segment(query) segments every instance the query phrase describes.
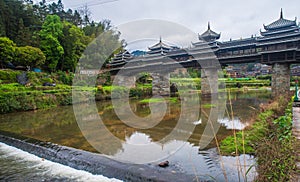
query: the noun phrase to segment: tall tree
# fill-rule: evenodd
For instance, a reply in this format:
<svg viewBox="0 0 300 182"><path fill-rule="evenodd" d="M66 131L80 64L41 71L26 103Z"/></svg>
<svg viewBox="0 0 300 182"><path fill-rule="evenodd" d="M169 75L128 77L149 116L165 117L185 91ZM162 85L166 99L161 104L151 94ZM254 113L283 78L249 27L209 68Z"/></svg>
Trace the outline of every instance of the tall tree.
<svg viewBox="0 0 300 182"><path fill-rule="evenodd" d="M4 17L5 13L4 15L5 5L5 4L3 0L0 0L0 38L2 35L2 37L6 36L5 24Z"/></svg>
<svg viewBox="0 0 300 182"><path fill-rule="evenodd" d="M29 28L25 27L23 21L22 17L20 20L19 18L18 28L18 32L15 38L16 42L16 43L18 46L22 46L31 45L31 34L29 30Z"/></svg>
<svg viewBox="0 0 300 182"><path fill-rule="evenodd" d="M52 35L53 37L58 39L62 34L63 25L61 21L59 16L55 15L48 15L45 20L42 26L42 28L40 32L40 35L43 36L48 35Z"/></svg>
<svg viewBox="0 0 300 182"><path fill-rule="evenodd" d="M79 12L76 10L74 12L73 18L71 22L75 25L77 26L82 25L82 19Z"/></svg>
<svg viewBox="0 0 300 182"><path fill-rule="evenodd" d="M41 21L44 21L46 17L49 13L49 9L47 5L46 0L41 0L37 6L36 4L36 7L38 11L37 10L37 14L41 19Z"/></svg>
<svg viewBox="0 0 300 182"><path fill-rule="evenodd" d="M86 26L90 24L91 16L91 12L86 3L85 5L84 5L78 9L79 14L81 15L82 21L83 26Z"/></svg>
<svg viewBox="0 0 300 182"><path fill-rule="evenodd" d="M40 47L46 57L46 65L48 69L48 71L52 71L51 72L55 71L59 60L61 59L64 53L64 50L59 41L59 39L62 35L62 31L63 27L62 23L57 15L48 15L45 20L44 24L42 25L42 29L40 32L41 45Z"/></svg>
<svg viewBox="0 0 300 182"><path fill-rule="evenodd" d="M63 32L63 36L61 40L61 43L64 49L64 54L63 58L59 63L58 67L62 70L68 70L74 72L78 61L85 48L89 41L89 37L85 36L82 30L76 26L68 22L64 22L63 25L64 25Z"/></svg>

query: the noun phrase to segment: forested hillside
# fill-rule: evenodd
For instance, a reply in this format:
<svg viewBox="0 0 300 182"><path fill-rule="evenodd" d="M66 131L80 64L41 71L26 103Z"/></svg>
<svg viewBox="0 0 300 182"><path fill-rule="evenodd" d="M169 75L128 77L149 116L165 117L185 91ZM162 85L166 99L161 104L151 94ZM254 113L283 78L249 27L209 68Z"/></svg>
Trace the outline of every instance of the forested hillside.
<svg viewBox="0 0 300 182"><path fill-rule="evenodd" d="M61 0L55 2L49 3L45 0L35 3L31 0L0 0L0 68L13 68L20 66L34 68L40 68L44 71L50 72L63 71L74 71L78 61L86 47L94 38L104 32L110 32L115 38L119 39L119 33L112 30L112 26L109 20L105 20L98 22L92 21L89 10L86 6L75 10L70 9L66 10Z"/></svg>

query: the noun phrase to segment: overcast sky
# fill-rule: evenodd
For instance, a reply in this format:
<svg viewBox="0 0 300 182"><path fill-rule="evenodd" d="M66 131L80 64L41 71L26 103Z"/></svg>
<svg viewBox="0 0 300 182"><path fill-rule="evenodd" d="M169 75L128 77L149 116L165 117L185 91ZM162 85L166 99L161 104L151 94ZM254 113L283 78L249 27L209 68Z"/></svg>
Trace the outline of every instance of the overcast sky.
<svg viewBox="0 0 300 182"><path fill-rule="evenodd" d="M284 18L292 20L296 17L300 17L300 4L299 0L291 0L287 1L279 0L253 0L249 1L235 0L206 0L208 1L200 0L63 0L66 9L69 8L75 9L85 4L87 4L92 13L92 18L97 21L109 18L114 26L124 25L124 23L130 23L137 20L154 19L160 20L162 22L167 20L170 24L173 22L180 26L184 27L195 33L203 33L207 28L207 22L209 21L212 29L218 33L221 33L221 41L226 41L230 39L237 39L249 37L252 35L259 35L260 29L263 29L263 24L268 24L278 19L279 18L280 8L283 8ZM130 30L131 33L138 35L142 33L142 25ZM160 38L156 33L153 37L149 36L144 38L151 38L155 37ZM187 41L188 42L194 41L196 39ZM197 39L197 34L193 36ZM151 27L159 25L154 23L155 24ZM165 39L163 32L162 38Z"/></svg>

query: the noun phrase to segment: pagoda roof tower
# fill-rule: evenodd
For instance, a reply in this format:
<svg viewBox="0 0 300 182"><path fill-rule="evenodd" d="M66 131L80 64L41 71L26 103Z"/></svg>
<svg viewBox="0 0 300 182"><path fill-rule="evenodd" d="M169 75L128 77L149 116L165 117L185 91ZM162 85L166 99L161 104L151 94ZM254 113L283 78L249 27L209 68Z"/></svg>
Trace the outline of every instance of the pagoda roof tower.
<svg viewBox="0 0 300 182"><path fill-rule="evenodd" d="M156 54L161 53L159 54L164 54L168 52L172 49L174 48L162 42L161 36L159 42L154 45L150 47L148 47L149 51L148 50L147 54Z"/></svg>
<svg viewBox="0 0 300 182"><path fill-rule="evenodd" d="M263 25L265 30L265 32L260 31L262 36L267 36L283 34L288 33L296 32L299 28L297 25L297 21L296 17L295 20L291 20L285 19L283 16L283 12L281 8L281 10L279 19L273 22L268 25Z"/></svg>
<svg viewBox="0 0 300 182"><path fill-rule="evenodd" d="M132 55L125 49L123 50L122 50L117 54L115 54L113 60L112 58L111 62L108 63L108 66L112 67L116 67L125 65L127 61L128 62L131 58L132 60Z"/></svg>
<svg viewBox="0 0 300 182"><path fill-rule="evenodd" d="M282 28L293 26L297 26L296 19L294 21L285 19L283 17L283 12L281 8L280 17L280 18L272 23L268 25L264 25L264 29L268 31L268 30L272 30Z"/></svg>
<svg viewBox="0 0 300 182"><path fill-rule="evenodd" d="M209 21L208 23L208 28L205 32L200 35L199 36L199 40L203 40L209 42L211 42L219 39L220 38L220 34L217 33L211 30Z"/></svg>

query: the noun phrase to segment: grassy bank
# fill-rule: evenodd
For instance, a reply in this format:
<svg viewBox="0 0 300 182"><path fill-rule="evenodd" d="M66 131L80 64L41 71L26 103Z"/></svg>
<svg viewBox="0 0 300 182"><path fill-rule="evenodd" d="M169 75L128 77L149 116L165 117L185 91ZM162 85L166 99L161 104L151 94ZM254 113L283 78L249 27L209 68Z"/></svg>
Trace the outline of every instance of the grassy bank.
<svg viewBox="0 0 300 182"><path fill-rule="evenodd" d="M24 71L6 70L0 70L0 113L4 113L42 109L72 104L72 89L83 91L89 90L95 93L95 98L98 102L100 100L111 99L112 95L117 98L121 98L125 93L129 93L129 97L141 98L142 97L148 97L152 95L152 84L146 83L145 84L137 83L136 87L129 90L123 87L113 86L106 83L93 88L82 86L72 87L72 80L74 75L63 72L49 73L44 73L26 72L26 76L22 78L24 81L23 85L19 84L17 77L25 73ZM269 81L250 80L227 79L218 81L225 82L229 86L231 91L244 91L245 88L237 88L236 86L242 87L253 86L256 88L262 86L269 85ZM172 78L171 82L178 83L178 86L183 86L183 88L192 88L194 84L199 90L201 85L201 78ZM46 84L44 83L55 84L55 86L42 86ZM104 79L103 77L99 75L99 80Z"/></svg>
<svg viewBox="0 0 300 182"><path fill-rule="evenodd" d="M74 87L72 86L59 84L54 87L52 86L32 86L26 87L17 83L10 84L0 84L0 114L13 112L33 110L41 109L45 109L59 106L70 105L72 104L72 89L80 90L83 98L89 98L83 94L87 94L91 92L95 94L95 100L99 101L102 100L111 99L111 93L114 92L114 98L121 98L125 92L129 92L129 97L141 97L151 94L152 89L146 88L137 87L129 90L123 87L109 86L99 86L94 88L88 87Z"/></svg>
<svg viewBox="0 0 300 182"><path fill-rule="evenodd" d="M26 78L22 78L27 82L23 85L18 83L17 77L23 74L23 71L5 70L0 70L0 114L13 112L33 110L50 108L59 106L70 105L72 104L72 88L81 91L83 98L87 98L84 91L94 92L96 101L100 100L111 99L111 93L114 92L114 97L119 98L125 93L128 92L130 97L145 97L151 95L152 91L151 84L137 85L137 87L129 90L127 88L115 86L100 86L96 87L78 86L72 86L73 74L67 74L63 72L51 73L44 73L26 72ZM55 84L55 86L42 86L46 83Z"/></svg>
<svg viewBox="0 0 300 182"><path fill-rule="evenodd" d="M292 100L289 101L285 99L282 98L269 104L261 107L261 113L256 118L252 126L244 131L237 132L236 135L228 137L221 142L220 147L222 154L233 155L238 155L248 153L256 156L257 165L256 169L258 173L257 181L292 181L293 177L296 172L296 166L295 162L296 154L296 141L292 134Z"/></svg>
<svg viewBox="0 0 300 182"><path fill-rule="evenodd" d="M248 87L252 88L267 87L271 86L271 81L266 79L247 78L223 78L218 80L219 84L219 88L221 89L226 87L227 88L237 88ZM197 89L201 89L201 78L171 78L170 81L183 88L191 88L196 87Z"/></svg>

